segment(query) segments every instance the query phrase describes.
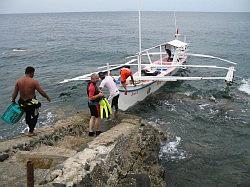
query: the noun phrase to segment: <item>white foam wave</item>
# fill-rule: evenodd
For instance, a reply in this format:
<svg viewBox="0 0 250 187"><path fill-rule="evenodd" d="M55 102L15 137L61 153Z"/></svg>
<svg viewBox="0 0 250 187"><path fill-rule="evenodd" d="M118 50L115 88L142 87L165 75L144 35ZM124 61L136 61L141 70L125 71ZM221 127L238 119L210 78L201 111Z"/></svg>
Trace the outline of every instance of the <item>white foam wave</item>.
<svg viewBox="0 0 250 187"><path fill-rule="evenodd" d="M159 124L157 123L158 119L156 119L154 123L154 121L148 121L149 124L154 127L159 127Z"/></svg>
<svg viewBox="0 0 250 187"><path fill-rule="evenodd" d="M248 94L249 96L250 94L250 79L245 80L244 78L242 81L243 84L238 87L238 91L239 90Z"/></svg>
<svg viewBox="0 0 250 187"><path fill-rule="evenodd" d="M50 124L54 121L54 114L53 116L52 112L48 112L46 115L45 119L44 121L42 116L41 119L39 116L38 121L41 121L42 119L42 122L38 122L35 129L40 128L38 127L44 126ZM26 125L25 118L23 118L21 122L24 126L25 124L25 128L21 130L22 135L23 134L29 131L29 127Z"/></svg>
<svg viewBox="0 0 250 187"><path fill-rule="evenodd" d="M171 104L167 101L165 101L164 104L165 105L169 107L169 111L176 111L176 109L175 105Z"/></svg>
<svg viewBox="0 0 250 187"><path fill-rule="evenodd" d="M168 158L172 160L179 160L187 158L186 153L186 151L178 149L178 147L181 141L181 138L179 137L174 137L177 138L173 141L167 143L163 145L162 145L159 156L160 158L160 159L164 157Z"/></svg>
<svg viewBox="0 0 250 187"><path fill-rule="evenodd" d="M211 95L209 98L209 100L213 102L217 102L216 98L215 97Z"/></svg>
<svg viewBox="0 0 250 187"><path fill-rule="evenodd" d="M215 114L219 112L219 110L218 109L214 110L210 108L209 111L210 114Z"/></svg>
<svg viewBox="0 0 250 187"><path fill-rule="evenodd" d="M24 128L21 132L23 134L29 131L29 127L28 126Z"/></svg>
<svg viewBox="0 0 250 187"><path fill-rule="evenodd" d="M25 121L25 117L23 117L20 123L21 123L19 126L18 131L22 134L23 134L29 131L29 128Z"/></svg>
<svg viewBox="0 0 250 187"><path fill-rule="evenodd" d="M209 104L199 104L199 108L203 110L206 109L203 107L209 106Z"/></svg>
<svg viewBox="0 0 250 187"><path fill-rule="evenodd" d="M188 96L188 97L192 95L194 93L190 92L184 92L184 95Z"/></svg>
<svg viewBox="0 0 250 187"><path fill-rule="evenodd" d="M24 49L17 48L12 50L14 52L24 52L28 50Z"/></svg>
<svg viewBox="0 0 250 187"><path fill-rule="evenodd" d="M247 109L241 109L242 114L243 113L245 113L249 110Z"/></svg>
<svg viewBox="0 0 250 187"><path fill-rule="evenodd" d="M53 116L52 112L48 112L46 115L46 120L40 124L45 125L51 124L54 120L54 114Z"/></svg>

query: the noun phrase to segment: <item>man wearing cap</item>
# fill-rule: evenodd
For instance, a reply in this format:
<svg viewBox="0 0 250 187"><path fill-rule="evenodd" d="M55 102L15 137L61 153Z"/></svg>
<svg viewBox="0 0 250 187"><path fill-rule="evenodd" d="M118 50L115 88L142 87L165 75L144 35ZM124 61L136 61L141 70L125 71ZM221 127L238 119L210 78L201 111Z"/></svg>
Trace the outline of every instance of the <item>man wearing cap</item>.
<svg viewBox="0 0 250 187"><path fill-rule="evenodd" d="M113 77L104 72L99 72L99 76L102 81L99 87L100 87L101 91L104 87L108 88L110 94L108 100L111 101L111 105L112 109L114 107L115 109L114 116L117 117L118 107L119 91L114 81Z"/></svg>

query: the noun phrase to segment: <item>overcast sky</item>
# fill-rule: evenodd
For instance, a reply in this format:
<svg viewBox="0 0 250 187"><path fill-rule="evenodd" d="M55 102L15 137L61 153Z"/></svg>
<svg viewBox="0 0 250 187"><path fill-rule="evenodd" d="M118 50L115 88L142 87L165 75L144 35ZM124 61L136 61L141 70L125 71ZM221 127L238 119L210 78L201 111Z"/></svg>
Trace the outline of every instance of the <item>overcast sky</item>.
<svg viewBox="0 0 250 187"><path fill-rule="evenodd" d="M83 12L108 11L122 11L120 10L129 11L138 10L139 2L140 0L0 0L0 14L13 13L41 13L48 12ZM217 12L250 12L250 0L141 0L142 3L141 10L152 11L194 11Z"/></svg>

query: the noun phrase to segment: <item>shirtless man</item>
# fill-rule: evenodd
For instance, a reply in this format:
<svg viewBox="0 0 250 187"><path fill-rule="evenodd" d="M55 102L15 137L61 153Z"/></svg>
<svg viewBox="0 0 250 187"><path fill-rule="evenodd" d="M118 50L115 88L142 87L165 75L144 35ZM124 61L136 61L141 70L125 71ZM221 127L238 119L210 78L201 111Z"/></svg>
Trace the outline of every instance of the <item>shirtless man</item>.
<svg viewBox="0 0 250 187"><path fill-rule="evenodd" d="M17 80L12 96L12 103L13 101L14 103L19 92L20 96L20 97L18 101L19 104L26 114L25 119L26 123L29 127L29 135L34 135L33 131L36 125L38 117L39 116L38 109L41 105L41 103L36 100L35 90L36 92L36 90L44 97L50 102L51 100L49 96L46 93L41 87L38 81L33 79L35 70L33 67L27 67L25 71L25 76L22 77Z"/></svg>

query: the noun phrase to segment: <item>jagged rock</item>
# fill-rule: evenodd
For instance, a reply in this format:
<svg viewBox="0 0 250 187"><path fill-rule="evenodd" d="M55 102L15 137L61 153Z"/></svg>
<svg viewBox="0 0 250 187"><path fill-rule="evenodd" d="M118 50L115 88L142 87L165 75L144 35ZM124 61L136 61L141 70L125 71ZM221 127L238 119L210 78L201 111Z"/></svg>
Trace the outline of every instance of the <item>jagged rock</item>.
<svg viewBox="0 0 250 187"><path fill-rule="evenodd" d="M141 126L141 118L130 119L128 117L126 120L122 120L122 123L103 133L88 144L88 148L84 149L83 151L78 153L64 162L62 170L59 173L56 169L56 175L52 170L51 175L53 179L50 184L56 185L77 186L146 186L165 186L165 183L163 179L162 169L158 163L158 155L160 147L159 131L144 123L144 126ZM58 176L54 178L57 174Z"/></svg>
<svg viewBox="0 0 250 187"><path fill-rule="evenodd" d="M87 163L85 163L84 168L86 171L90 171L90 165Z"/></svg>
<svg viewBox="0 0 250 187"><path fill-rule="evenodd" d="M144 121L137 117L122 113L119 116L115 121L106 121L104 124L106 130L112 127L112 129L101 134L95 138L89 138L85 132L88 128L89 116L87 112L85 116L80 112L77 115L68 119L58 121L53 127L37 129L38 136L32 137L23 136L19 137L14 140L8 140L4 142L0 142L0 152L5 153L8 149L8 154L11 159L7 160L5 165L0 166L5 169L18 166L18 175L10 170L7 177L3 176L5 186L14 186L11 184L25 184L25 177L26 173L21 174L26 168L25 164L29 160L33 161L35 168L46 168L45 173L37 179L37 184L48 187L63 186L91 186L95 187L108 186L164 186L166 185L163 179L164 175L164 170L160 167L158 157L160 146L160 139L164 134ZM17 181L8 181L11 177ZM67 151L74 151L67 155ZM31 150L29 151L19 151L21 150ZM36 170L35 173L42 171ZM43 146L45 145L53 145L51 146Z"/></svg>
<svg viewBox="0 0 250 187"><path fill-rule="evenodd" d="M43 185L51 182L60 175L62 174L62 170L56 169L58 170L54 170L52 174L51 172L49 176L48 174L45 178L45 180L44 180L39 183L39 185Z"/></svg>
<svg viewBox="0 0 250 187"><path fill-rule="evenodd" d="M9 154L5 153L0 153L0 162L2 162L7 159L9 158Z"/></svg>

